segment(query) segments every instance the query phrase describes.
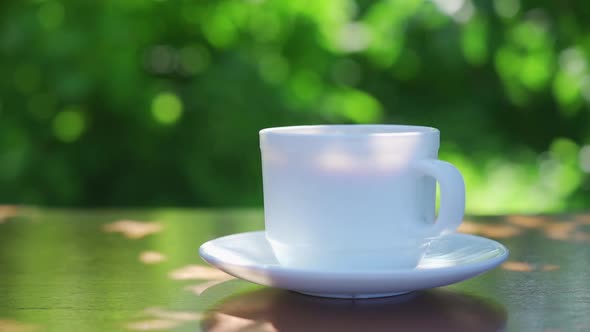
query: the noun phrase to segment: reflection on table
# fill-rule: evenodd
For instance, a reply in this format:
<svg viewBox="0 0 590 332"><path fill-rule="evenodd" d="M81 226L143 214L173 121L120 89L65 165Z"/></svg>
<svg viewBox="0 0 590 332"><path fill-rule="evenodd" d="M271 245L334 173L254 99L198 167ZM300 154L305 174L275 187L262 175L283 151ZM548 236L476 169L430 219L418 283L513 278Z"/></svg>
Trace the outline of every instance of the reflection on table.
<svg viewBox="0 0 590 332"><path fill-rule="evenodd" d="M497 331L505 328L507 317L505 309L499 304L456 292L437 290L413 293L395 297L361 300L332 299L307 296L287 291L266 288L261 290L228 298L206 313L201 324L204 331L214 332L227 331L312 331L316 330L327 331L382 331L386 330L413 331Z"/></svg>

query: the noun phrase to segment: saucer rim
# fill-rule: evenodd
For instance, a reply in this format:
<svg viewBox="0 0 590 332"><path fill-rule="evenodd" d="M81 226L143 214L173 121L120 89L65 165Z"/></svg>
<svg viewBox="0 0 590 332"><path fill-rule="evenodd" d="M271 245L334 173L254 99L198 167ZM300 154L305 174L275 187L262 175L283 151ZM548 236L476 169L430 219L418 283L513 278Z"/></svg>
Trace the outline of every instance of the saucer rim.
<svg viewBox="0 0 590 332"><path fill-rule="evenodd" d="M418 273L423 276L428 276L446 272L450 273L458 269L465 269L471 271L480 271L484 272L492 269L498 266L507 259L509 255L509 251L504 245L499 242L489 238L470 234L456 233L447 234L443 237L456 237L469 238L478 241L482 240L491 242L499 251L497 254L482 261L467 263L463 263L458 265L424 268L399 268L383 270L338 271L295 268L280 265L280 263L274 264L242 264L230 262L218 258L208 253L208 249L214 242L231 237L250 236L266 232L263 230L258 231L242 232L223 236L210 240L202 244L199 249L199 255L206 262L228 273L235 275L229 271L235 269L244 269L264 273L270 271L275 274L287 274L291 276L299 275L303 277L312 274L318 277L333 277L337 275L339 279L352 279L372 277L377 279L392 276L415 275ZM231 267L227 270L224 266ZM267 241L266 236L262 237Z"/></svg>

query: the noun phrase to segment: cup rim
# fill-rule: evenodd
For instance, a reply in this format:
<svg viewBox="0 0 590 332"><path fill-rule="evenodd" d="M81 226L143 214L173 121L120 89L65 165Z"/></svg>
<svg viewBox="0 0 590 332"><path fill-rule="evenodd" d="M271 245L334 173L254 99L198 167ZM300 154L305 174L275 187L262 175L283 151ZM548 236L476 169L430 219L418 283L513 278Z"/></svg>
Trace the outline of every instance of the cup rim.
<svg viewBox="0 0 590 332"><path fill-rule="evenodd" d="M415 136L429 134L439 134L439 130L433 127L410 125L384 124L371 124L367 125L349 124L338 124L336 125L309 125L287 126L266 128L259 131L260 136L267 136L306 137L388 137Z"/></svg>

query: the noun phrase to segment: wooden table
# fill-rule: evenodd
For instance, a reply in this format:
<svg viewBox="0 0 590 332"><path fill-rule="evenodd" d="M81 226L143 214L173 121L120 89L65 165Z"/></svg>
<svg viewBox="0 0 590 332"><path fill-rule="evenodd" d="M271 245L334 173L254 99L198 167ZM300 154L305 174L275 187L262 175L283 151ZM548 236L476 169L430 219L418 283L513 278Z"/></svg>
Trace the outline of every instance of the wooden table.
<svg viewBox="0 0 590 332"><path fill-rule="evenodd" d="M409 296L367 300L335 300L316 298L264 287L234 279L204 264L198 256L198 246L207 240L227 234L263 229L263 219L261 210L71 210L41 209L26 207L0 206L0 331L145 331L152 330L197 331L423 331L428 329L455 331L590 331L590 215L578 214L555 216L516 216L471 218L464 223L462 231L491 237L504 243L511 251L510 259L502 267L468 281L447 287L415 293Z"/></svg>

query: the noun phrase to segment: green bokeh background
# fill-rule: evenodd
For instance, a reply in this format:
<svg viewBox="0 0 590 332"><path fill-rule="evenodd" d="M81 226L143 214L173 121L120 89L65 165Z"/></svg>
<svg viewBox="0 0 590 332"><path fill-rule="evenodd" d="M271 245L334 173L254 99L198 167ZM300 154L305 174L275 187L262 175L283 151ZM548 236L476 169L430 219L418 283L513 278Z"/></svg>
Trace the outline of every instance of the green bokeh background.
<svg viewBox="0 0 590 332"><path fill-rule="evenodd" d="M479 214L552 212L590 208L590 70L588 66L590 7L585 1L480 0L324 0L320 1L248 0L114 0L92 1L68 0L3 0L0 4L0 203L33 204L56 206L259 206L263 203L257 130L273 126L326 123L392 123L430 125L442 129L441 157L459 166L467 182L468 213Z"/></svg>

